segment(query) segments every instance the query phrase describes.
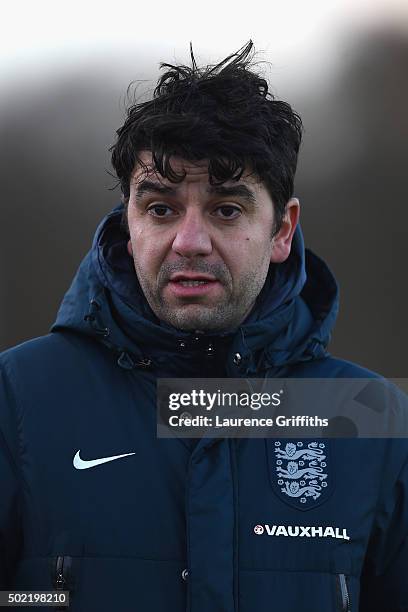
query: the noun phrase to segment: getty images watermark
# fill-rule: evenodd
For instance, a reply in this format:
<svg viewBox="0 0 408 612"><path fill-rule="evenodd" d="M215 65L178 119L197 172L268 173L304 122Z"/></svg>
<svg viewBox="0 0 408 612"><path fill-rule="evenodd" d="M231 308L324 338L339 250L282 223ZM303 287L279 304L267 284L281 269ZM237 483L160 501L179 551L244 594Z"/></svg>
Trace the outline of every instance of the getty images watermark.
<svg viewBox="0 0 408 612"><path fill-rule="evenodd" d="M230 392L218 390L214 392L209 392L202 389L193 389L189 392L173 392L169 394L169 410L174 411L191 408L199 408L206 412L212 411L214 407L220 412L211 417L205 414L198 414L194 416L187 412L170 415L168 422L171 427L196 427L200 428L221 427L231 428L242 427L286 427L290 426L301 427L313 426L328 427L328 418L321 418L317 416L299 415L289 417L279 414L275 418L270 417L227 416L222 414L224 409L231 409L236 407L249 409L256 411L268 407L279 407L282 402L283 390L273 393L263 392Z"/></svg>
<svg viewBox="0 0 408 612"><path fill-rule="evenodd" d="M159 379L157 390L157 437L278 437L408 437L408 403L405 391L408 387L406 378L391 382L384 379Z"/></svg>

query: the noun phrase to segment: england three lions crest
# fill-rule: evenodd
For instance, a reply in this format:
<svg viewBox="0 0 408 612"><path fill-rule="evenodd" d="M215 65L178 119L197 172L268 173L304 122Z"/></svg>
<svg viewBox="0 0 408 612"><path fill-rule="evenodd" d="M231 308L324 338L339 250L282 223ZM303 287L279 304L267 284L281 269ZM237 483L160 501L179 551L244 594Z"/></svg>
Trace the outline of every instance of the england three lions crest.
<svg viewBox="0 0 408 612"><path fill-rule="evenodd" d="M270 450L269 454L271 471L272 486L277 494L290 505L303 510L308 510L326 501L332 491L332 482L331 465L328 441L311 441L306 439L301 441L275 441L269 440Z"/></svg>

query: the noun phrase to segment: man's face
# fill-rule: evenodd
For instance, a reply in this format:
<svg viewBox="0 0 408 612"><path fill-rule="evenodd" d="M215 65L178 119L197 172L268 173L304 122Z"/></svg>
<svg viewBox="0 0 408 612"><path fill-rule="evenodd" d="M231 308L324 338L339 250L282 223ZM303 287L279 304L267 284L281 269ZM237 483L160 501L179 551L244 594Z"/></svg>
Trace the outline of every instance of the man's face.
<svg viewBox="0 0 408 612"><path fill-rule="evenodd" d="M181 330L219 331L234 328L243 321L252 308L264 284L271 261L283 261L289 253L294 226L289 233L289 251L282 250L280 235L288 242L288 231L281 231L273 240L274 214L273 202L267 191L255 178L245 173L239 182L229 181L220 186L210 186L207 160L194 163L175 157L170 160L176 173L187 172L182 183L172 183L155 171L150 152L144 151L139 156L148 167L148 173L140 166L136 167L131 179L128 218L130 237L127 250L133 257L138 280L150 306L159 319ZM297 208L297 201L292 201L291 207Z"/></svg>

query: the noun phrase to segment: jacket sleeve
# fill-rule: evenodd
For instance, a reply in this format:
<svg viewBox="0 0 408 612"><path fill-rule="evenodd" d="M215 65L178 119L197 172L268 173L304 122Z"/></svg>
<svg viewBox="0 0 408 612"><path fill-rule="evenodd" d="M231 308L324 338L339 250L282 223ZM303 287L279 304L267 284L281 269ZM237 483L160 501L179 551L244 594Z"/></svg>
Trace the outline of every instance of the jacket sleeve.
<svg viewBox="0 0 408 612"><path fill-rule="evenodd" d="M17 441L17 436L14 424L16 416L14 409L14 403L6 377L0 363L0 590L11 587L22 544L21 511L20 502L18 468L14 451Z"/></svg>
<svg viewBox="0 0 408 612"><path fill-rule="evenodd" d="M360 612L408 612L408 460L402 469L394 486L393 491L389 491L383 502L379 507L373 532L367 552L366 561L361 582ZM405 446L407 441L403 440Z"/></svg>

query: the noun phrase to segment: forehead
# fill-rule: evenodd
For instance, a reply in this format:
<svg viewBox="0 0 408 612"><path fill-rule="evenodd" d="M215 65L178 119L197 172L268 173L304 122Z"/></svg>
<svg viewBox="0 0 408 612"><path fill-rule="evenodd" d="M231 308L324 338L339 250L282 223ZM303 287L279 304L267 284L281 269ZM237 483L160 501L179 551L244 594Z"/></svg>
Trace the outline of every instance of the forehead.
<svg viewBox="0 0 408 612"><path fill-rule="evenodd" d="M185 175L183 182L209 184L209 179L208 168L209 160L205 159L197 161L189 161L177 156L171 156L170 163L172 168L176 174ZM139 185L144 179L154 177L164 184L175 185L172 182L158 173L154 164L152 153L148 151L142 151L139 155L142 164L136 164L132 174L132 182ZM231 180L225 182L224 185L242 183L251 185L253 190L262 189L262 185L258 178L247 169L243 174L239 181Z"/></svg>

